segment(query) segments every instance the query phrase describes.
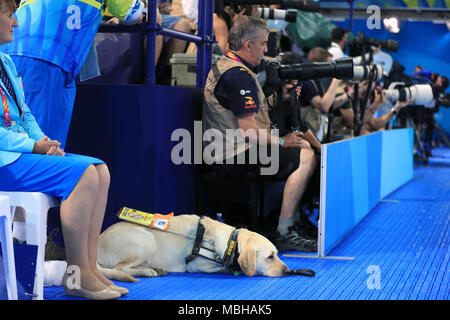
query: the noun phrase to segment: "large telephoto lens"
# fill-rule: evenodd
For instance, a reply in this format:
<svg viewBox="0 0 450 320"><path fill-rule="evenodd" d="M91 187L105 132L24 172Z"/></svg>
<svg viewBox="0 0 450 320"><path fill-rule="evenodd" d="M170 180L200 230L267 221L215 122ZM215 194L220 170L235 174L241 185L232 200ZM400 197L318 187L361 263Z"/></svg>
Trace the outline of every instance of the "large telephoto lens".
<svg viewBox="0 0 450 320"><path fill-rule="evenodd" d="M289 79L308 80L318 78L334 78L350 80L354 78L354 70L352 58L345 58L341 59L338 59L331 62L318 62L298 64L280 66L279 73L281 79Z"/></svg>
<svg viewBox="0 0 450 320"><path fill-rule="evenodd" d="M222 0L215 0L216 6L215 4L216 9L218 6L221 7L229 5L275 5L273 4L281 5L282 8L286 9L290 8L304 11L317 12L320 8L320 2L312 0Z"/></svg>
<svg viewBox="0 0 450 320"><path fill-rule="evenodd" d="M380 81L383 75L383 69L381 65L375 65L365 65L355 66L354 69L354 75L353 80L367 80L371 79L374 81Z"/></svg>
<svg viewBox="0 0 450 320"><path fill-rule="evenodd" d="M384 90L387 99L393 103L397 101L406 101L411 98L416 106L417 105L430 106L430 105L434 98L434 95L432 86L428 84L418 84L410 86L409 87L400 85L397 83L392 83L388 89Z"/></svg>
<svg viewBox="0 0 450 320"><path fill-rule="evenodd" d="M379 46L380 46L384 49L390 51L395 52L398 50L399 46L399 42L395 40L380 40L372 38L366 37L365 37L363 32L358 32L356 38L357 43L362 44L364 43L368 45Z"/></svg>
<svg viewBox="0 0 450 320"><path fill-rule="evenodd" d="M267 8L258 8L255 16L263 19L284 20L288 22L296 22L297 16L297 11L293 10L283 10Z"/></svg>

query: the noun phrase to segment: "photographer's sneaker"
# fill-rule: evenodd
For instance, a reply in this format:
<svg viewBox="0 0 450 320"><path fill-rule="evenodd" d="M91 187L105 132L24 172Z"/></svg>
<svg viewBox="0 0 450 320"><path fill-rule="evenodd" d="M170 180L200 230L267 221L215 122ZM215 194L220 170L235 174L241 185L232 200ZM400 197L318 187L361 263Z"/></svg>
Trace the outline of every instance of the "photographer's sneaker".
<svg viewBox="0 0 450 320"><path fill-rule="evenodd" d="M289 251L310 252L317 252L317 241L315 240L307 239L299 235L295 227L291 225L287 234L283 235L278 234L275 245L279 251Z"/></svg>
<svg viewBox="0 0 450 320"><path fill-rule="evenodd" d="M305 217L299 221L296 226L297 232L300 236L305 238L307 239L314 240L318 238L318 228L312 224L310 220L306 217Z"/></svg>

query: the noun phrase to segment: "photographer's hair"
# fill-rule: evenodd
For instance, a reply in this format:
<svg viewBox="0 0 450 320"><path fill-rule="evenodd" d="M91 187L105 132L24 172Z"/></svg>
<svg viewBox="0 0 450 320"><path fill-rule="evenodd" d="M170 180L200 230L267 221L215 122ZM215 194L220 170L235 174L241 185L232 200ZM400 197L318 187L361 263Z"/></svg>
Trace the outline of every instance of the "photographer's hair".
<svg viewBox="0 0 450 320"><path fill-rule="evenodd" d="M312 49L311 49L309 53L307 58L308 62L327 62L328 58L333 56L328 52L328 51L320 47L316 47Z"/></svg>
<svg viewBox="0 0 450 320"><path fill-rule="evenodd" d="M13 13L17 10L16 0L0 0L0 10L4 10L5 6Z"/></svg>
<svg viewBox="0 0 450 320"><path fill-rule="evenodd" d="M237 20L233 25L229 33L228 39L230 50L236 50L236 51L241 49L245 41L257 39L261 35L261 30L265 30L269 32L267 25L262 21L260 19L248 16L249 17L243 17Z"/></svg>
<svg viewBox="0 0 450 320"><path fill-rule="evenodd" d="M335 27L332 31L331 35L331 39L332 41L337 43L341 41L346 33L347 33L347 30L342 28L343 27Z"/></svg>

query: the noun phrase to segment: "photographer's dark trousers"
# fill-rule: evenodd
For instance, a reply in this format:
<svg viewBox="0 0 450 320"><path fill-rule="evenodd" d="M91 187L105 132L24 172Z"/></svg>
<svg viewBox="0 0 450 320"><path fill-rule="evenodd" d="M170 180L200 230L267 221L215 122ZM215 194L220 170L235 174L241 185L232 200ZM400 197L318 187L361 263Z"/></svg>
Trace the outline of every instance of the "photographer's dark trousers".
<svg viewBox="0 0 450 320"><path fill-rule="evenodd" d="M278 158L274 154L272 158L271 148L267 147L267 157L271 162L267 164L263 164L264 160L260 159L258 150L258 146L253 146L246 150L244 155L245 159L243 164L238 163L239 156L234 156L232 164L215 164L211 167L218 175L222 177L239 179L244 177L251 178L255 178L259 176L266 178L269 180L286 180L292 172L294 172L299 167L300 161L300 155L301 149L297 147L293 148L284 148L279 146L275 146L278 150ZM267 168L273 165L273 161L278 161L278 169L275 175L261 175L261 168ZM250 163L251 155L258 155L255 163Z"/></svg>
<svg viewBox="0 0 450 320"><path fill-rule="evenodd" d="M249 164L250 156L255 150L248 149L245 153L245 160L244 164L237 164L238 159L236 155L233 159L235 163L231 164L215 164L211 166L212 170L220 177L237 179L244 178L253 178L260 177L264 179L284 181L299 167L300 161L300 156L301 148L295 147L283 147L277 146L279 153L279 168L276 174L272 175L261 175L261 169L269 167L272 164L262 164L258 156L257 164ZM307 202L315 196L319 197L320 191L320 154L316 154L316 168L311 178L302 198L302 202ZM270 148L268 148L268 155L271 156L270 152ZM251 147L256 149L256 146Z"/></svg>

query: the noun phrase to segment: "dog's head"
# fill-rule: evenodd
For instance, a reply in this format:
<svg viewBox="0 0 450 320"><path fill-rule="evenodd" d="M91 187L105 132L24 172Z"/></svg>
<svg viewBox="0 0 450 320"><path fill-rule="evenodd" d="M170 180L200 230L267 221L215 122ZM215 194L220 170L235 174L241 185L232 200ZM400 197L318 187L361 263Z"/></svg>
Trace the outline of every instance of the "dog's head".
<svg viewBox="0 0 450 320"><path fill-rule="evenodd" d="M276 248L268 239L261 235L242 228L238 236L238 252L239 254L238 263L245 274L249 276L258 275L273 277L279 277L284 276L289 269L278 257Z"/></svg>

